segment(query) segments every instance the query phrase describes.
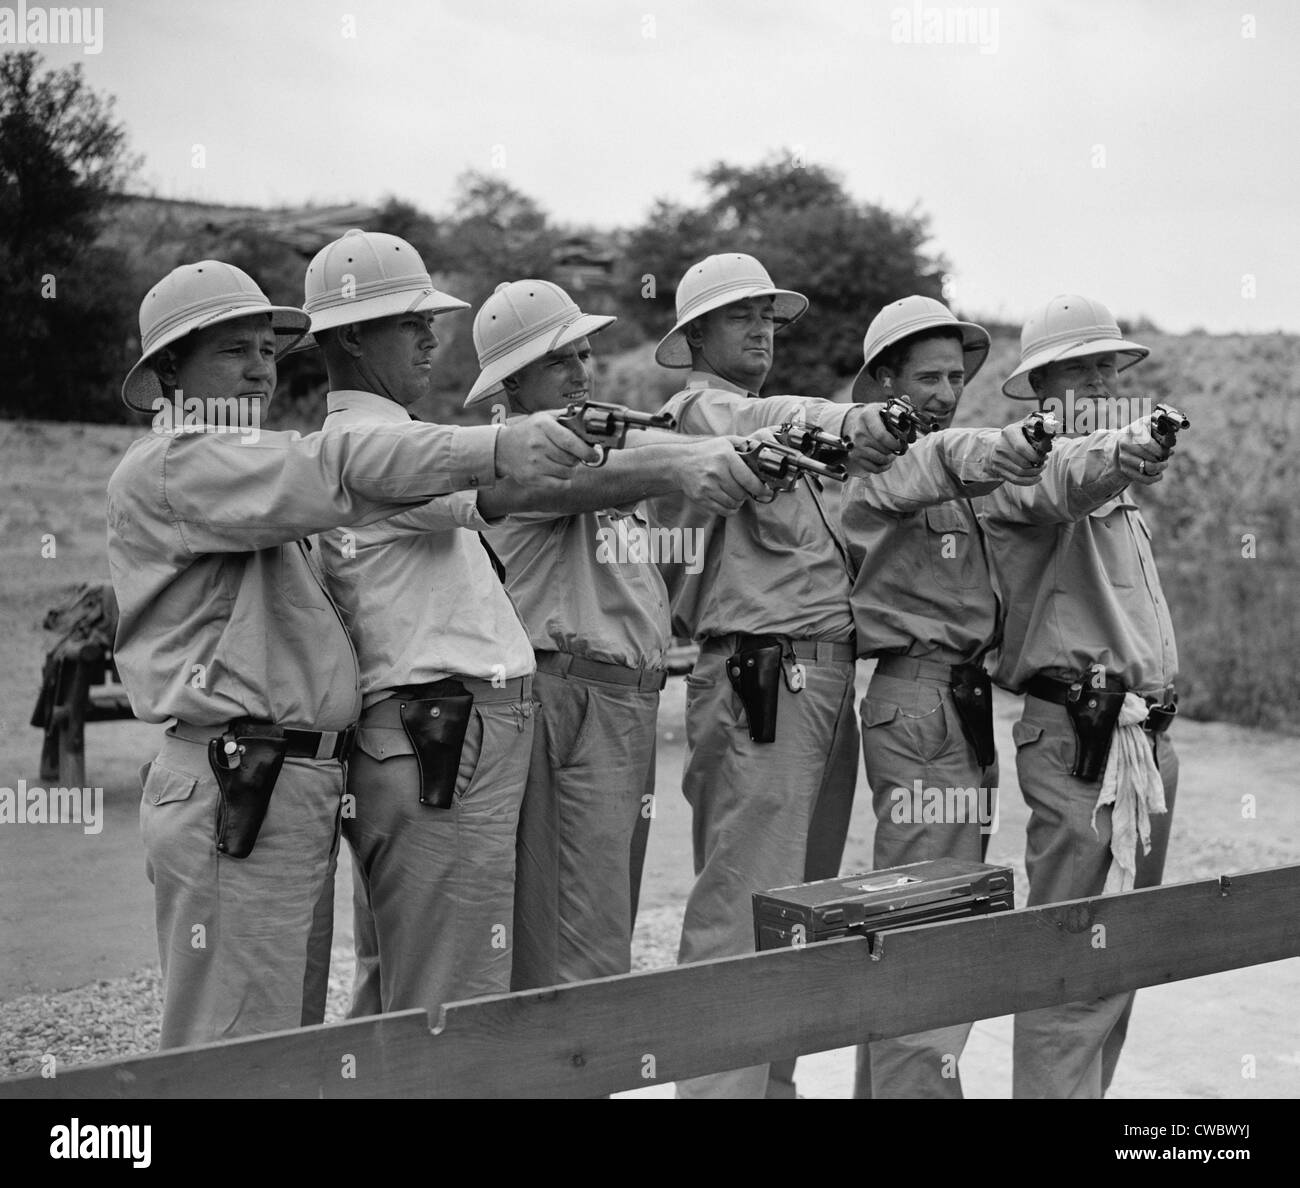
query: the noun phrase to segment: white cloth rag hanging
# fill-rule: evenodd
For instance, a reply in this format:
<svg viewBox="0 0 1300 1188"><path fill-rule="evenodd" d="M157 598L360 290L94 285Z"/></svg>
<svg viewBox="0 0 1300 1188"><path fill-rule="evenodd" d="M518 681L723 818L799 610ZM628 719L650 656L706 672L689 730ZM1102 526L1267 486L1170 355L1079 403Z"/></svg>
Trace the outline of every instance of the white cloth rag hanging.
<svg viewBox="0 0 1300 1188"><path fill-rule="evenodd" d="M1107 805L1113 805L1111 848L1112 859L1103 893L1124 892L1133 888L1136 873L1137 845L1140 839L1144 855L1150 851L1150 814L1166 812L1162 781L1148 736L1142 725L1148 714L1148 706L1143 698L1133 693L1127 693L1118 719L1099 794L1092 816L1094 833L1097 812Z"/></svg>

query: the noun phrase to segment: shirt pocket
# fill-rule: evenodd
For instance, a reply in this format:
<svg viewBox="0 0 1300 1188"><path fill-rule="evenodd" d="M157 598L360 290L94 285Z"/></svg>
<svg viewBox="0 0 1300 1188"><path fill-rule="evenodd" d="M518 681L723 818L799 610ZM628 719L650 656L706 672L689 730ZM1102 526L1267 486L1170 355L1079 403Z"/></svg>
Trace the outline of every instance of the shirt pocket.
<svg viewBox="0 0 1300 1188"><path fill-rule="evenodd" d="M950 590L968 590L980 584L980 541L969 520L955 507L949 503L925 509L926 545L931 561L931 571L937 585Z"/></svg>
<svg viewBox="0 0 1300 1188"><path fill-rule="evenodd" d="M780 494L771 504L748 504L744 510L752 514L753 535L766 551L779 554L816 549L819 539L820 515L813 501L814 497L800 484L794 492Z"/></svg>
<svg viewBox="0 0 1300 1188"><path fill-rule="evenodd" d="M1108 584L1115 588L1131 588L1137 583L1140 563L1129 512L1122 507L1115 507L1102 516L1094 513L1090 516L1091 533L1098 561L1104 571Z"/></svg>

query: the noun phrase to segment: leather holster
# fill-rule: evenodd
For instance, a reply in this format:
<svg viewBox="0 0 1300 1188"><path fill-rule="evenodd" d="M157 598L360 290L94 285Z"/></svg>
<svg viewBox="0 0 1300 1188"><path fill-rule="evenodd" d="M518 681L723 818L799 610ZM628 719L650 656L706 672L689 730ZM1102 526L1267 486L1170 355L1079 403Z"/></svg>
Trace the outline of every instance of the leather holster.
<svg viewBox="0 0 1300 1188"><path fill-rule="evenodd" d="M1116 724L1126 696L1124 690L1111 690L1086 687L1083 682L1075 682L1068 694L1065 706L1076 740L1075 760L1070 775L1088 782L1095 782L1102 777L1112 743Z"/></svg>
<svg viewBox="0 0 1300 1188"><path fill-rule="evenodd" d="M993 726L991 680L982 665L970 663L952 666L949 687L960 722L963 734L975 753L977 763L984 768L992 766L996 757Z"/></svg>
<svg viewBox="0 0 1300 1188"><path fill-rule="evenodd" d="M453 803L463 746L472 712L474 697L459 681L449 679L437 683L438 696L399 697L399 714L402 727L414 751L420 775L419 803L433 808L448 809Z"/></svg>
<svg viewBox="0 0 1300 1188"><path fill-rule="evenodd" d="M744 708L750 739L757 743L771 743L775 739L779 693L783 671L782 659L783 649L780 639L770 637L772 642L740 649L726 660L727 675Z"/></svg>
<svg viewBox="0 0 1300 1188"><path fill-rule="evenodd" d="M208 741L208 760L220 790L214 840L218 852L232 858L245 859L253 850L289 745L282 728L273 725L235 723L220 736Z"/></svg>
<svg viewBox="0 0 1300 1188"><path fill-rule="evenodd" d="M1175 693L1168 704L1150 704L1148 708L1148 716L1143 723L1144 728L1152 735L1164 733L1177 715L1177 696Z"/></svg>

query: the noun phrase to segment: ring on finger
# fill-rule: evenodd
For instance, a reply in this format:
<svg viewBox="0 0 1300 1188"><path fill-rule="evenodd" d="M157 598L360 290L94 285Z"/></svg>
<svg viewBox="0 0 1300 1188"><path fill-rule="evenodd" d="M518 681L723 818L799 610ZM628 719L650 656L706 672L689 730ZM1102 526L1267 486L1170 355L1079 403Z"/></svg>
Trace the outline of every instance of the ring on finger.
<svg viewBox="0 0 1300 1188"><path fill-rule="evenodd" d="M1145 465L1145 460L1140 460L1139 465L1139 470L1141 474L1145 476L1147 473Z"/></svg>

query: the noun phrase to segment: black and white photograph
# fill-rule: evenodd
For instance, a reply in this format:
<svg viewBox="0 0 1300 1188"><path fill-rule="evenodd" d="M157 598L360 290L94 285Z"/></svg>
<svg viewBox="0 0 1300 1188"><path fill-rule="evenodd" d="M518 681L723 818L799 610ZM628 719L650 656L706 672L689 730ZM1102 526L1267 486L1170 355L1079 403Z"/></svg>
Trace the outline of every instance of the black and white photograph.
<svg viewBox="0 0 1300 1188"><path fill-rule="evenodd" d="M0 1097L43 1111L12 1129L36 1170L69 1160L171 1169L175 1101L224 1098L230 1116L281 1134L295 1099L871 1100L860 1120L910 1128L941 1098L953 1137L1024 1124L1027 1099L1106 1100L1080 1127L1082 1164L1247 1162L1284 1136L1274 1102L1300 1097L1300 499L1300 85L1300 8L1280 0L1015 0L990 6L871 0L116 0L81 8L8 1L0 20Z"/></svg>

